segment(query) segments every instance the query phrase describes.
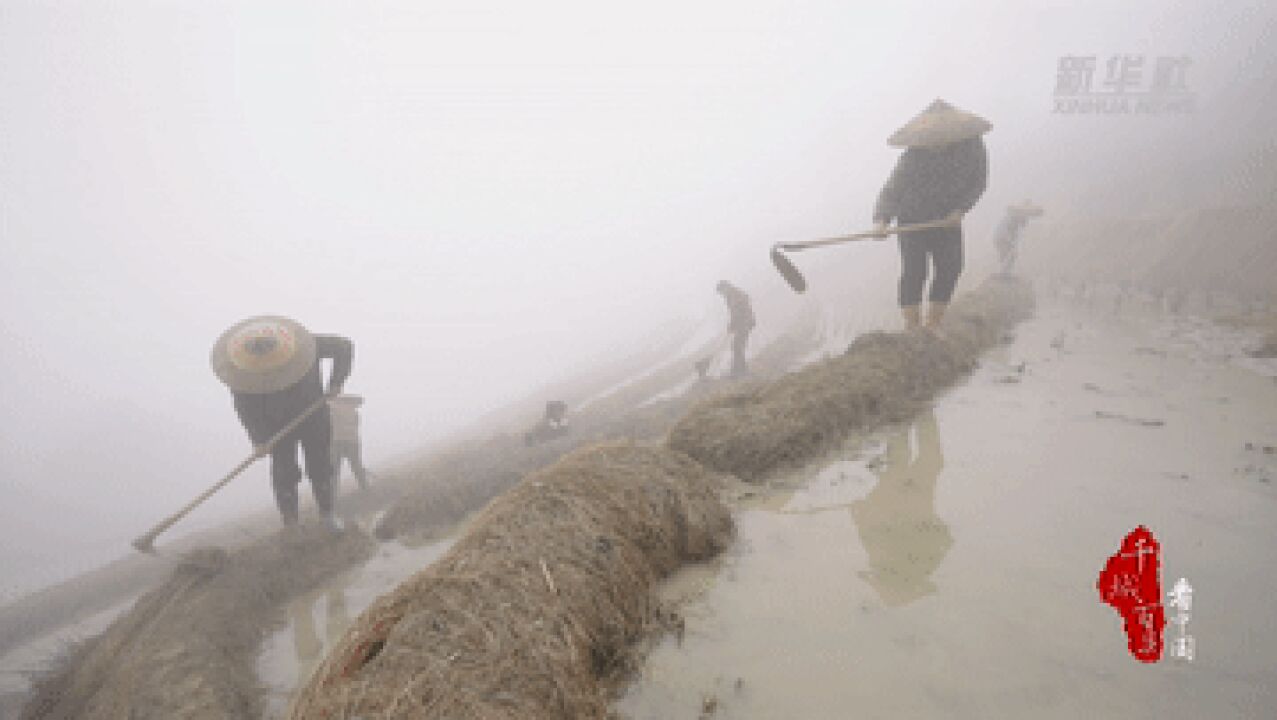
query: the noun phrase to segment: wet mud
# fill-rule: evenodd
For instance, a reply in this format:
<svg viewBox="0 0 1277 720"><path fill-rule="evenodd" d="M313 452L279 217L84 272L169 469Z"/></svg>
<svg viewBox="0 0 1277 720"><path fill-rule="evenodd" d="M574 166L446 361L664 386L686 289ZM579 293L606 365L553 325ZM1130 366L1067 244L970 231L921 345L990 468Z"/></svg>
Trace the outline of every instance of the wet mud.
<svg viewBox="0 0 1277 720"><path fill-rule="evenodd" d="M1268 717L1277 705L1277 624L1265 607L1277 589L1277 574L1267 556L1277 540L1277 496L1270 481L1277 456L1264 450L1277 435L1277 389L1269 378L1236 364L1237 350L1185 342L1177 317L1116 316L1067 301L1047 304L1037 318L1019 327L1015 343L991 351L969 382L942 396L930 410L885 431L859 435L811 468L769 476L738 502L737 539L716 572L671 580L683 601L684 633L664 639L613 711L625 718L885 718ZM1130 656L1120 618L1098 599L1096 576L1125 534L1142 523L1162 542L1162 589L1185 576L1196 590L1189 632L1196 638L1196 658L1145 665ZM1154 425L1117 418L1159 419ZM1020 383L999 382L1012 373Z"/></svg>
<svg viewBox="0 0 1277 720"><path fill-rule="evenodd" d="M220 718L235 719L261 716L263 693L253 668L261 640L280 619L277 615L288 599L315 587L333 574L363 562L373 553L374 540L355 529L337 536L318 526L304 524L230 553L220 548L206 548L187 554L168 579L145 594L104 632L71 650L63 663L37 680L21 715L23 720Z"/></svg>

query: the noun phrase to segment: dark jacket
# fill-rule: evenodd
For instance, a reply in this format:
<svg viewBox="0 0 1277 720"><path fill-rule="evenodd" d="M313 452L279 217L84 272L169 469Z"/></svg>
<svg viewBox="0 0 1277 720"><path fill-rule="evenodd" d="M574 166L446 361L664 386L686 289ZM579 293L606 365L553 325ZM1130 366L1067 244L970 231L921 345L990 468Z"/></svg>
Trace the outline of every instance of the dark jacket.
<svg viewBox="0 0 1277 720"><path fill-rule="evenodd" d="M733 332L747 332L755 326L756 320L752 308L751 302L748 295L734 286L726 286L720 290L728 307L730 315L729 324L729 330Z"/></svg>
<svg viewBox="0 0 1277 720"><path fill-rule="evenodd" d="M978 137L938 147L910 147L901 155L894 170L881 191L874 210L874 222L887 223L894 219L901 225L939 220L956 210L967 213L984 193L987 180L987 153L982 139Z"/></svg>
<svg viewBox="0 0 1277 720"><path fill-rule="evenodd" d="M321 359L331 359L332 365L329 380L329 391L341 388L350 374L353 357L353 344L347 338L331 335L315 335L316 357L314 364L300 380L287 388L271 393L255 394L232 392L235 408L254 445L261 445L324 395L320 366ZM311 415L299 430L330 425L326 404Z"/></svg>

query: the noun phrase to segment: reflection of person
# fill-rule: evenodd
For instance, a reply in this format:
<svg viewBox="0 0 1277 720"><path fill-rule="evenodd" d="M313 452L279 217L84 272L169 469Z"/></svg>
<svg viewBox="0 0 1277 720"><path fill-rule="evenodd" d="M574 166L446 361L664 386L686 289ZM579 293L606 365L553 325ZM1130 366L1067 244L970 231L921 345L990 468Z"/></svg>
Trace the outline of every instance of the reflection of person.
<svg viewBox="0 0 1277 720"><path fill-rule="evenodd" d="M330 399L328 403L332 425L332 447L331 452L334 487L339 483L343 459L347 462L352 472L363 489L369 488L369 475L363 463L360 430L359 408L363 403L363 399L360 395L343 394Z"/></svg>
<svg viewBox="0 0 1277 720"><path fill-rule="evenodd" d="M352 368L353 346L349 339L333 335L313 335L292 319L276 316L258 316L242 321L224 332L213 348L210 359L213 370L232 392L234 407L260 458L270 452L272 481L278 507L285 525L295 525L299 516L297 486L303 474L296 458L300 446L314 497L324 522L335 531L342 527L333 514L330 414L323 405L271 449L265 445L275 434L325 396L319 363L323 359L332 360L327 395L338 395Z"/></svg>
<svg viewBox="0 0 1277 720"><path fill-rule="evenodd" d="M292 602L289 607L292 622L294 649L298 665L298 678L299 684L307 678L317 662L322 658L325 645L331 645L341 638L350 625L350 619L343 589L339 587L332 587L325 592L326 617L324 638L319 637L313 614L316 596L312 594L305 595Z"/></svg>
<svg viewBox="0 0 1277 720"><path fill-rule="evenodd" d="M1025 200L1022 204L1009 206L1003 219L995 232L995 242L1002 268L1002 272L1007 273L1012 272L1018 253L1020 234L1029 220L1043 214L1043 209L1034 205L1029 200Z"/></svg>
<svg viewBox="0 0 1277 720"><path fill-rule="evenodd" d="M874 220L882 232L893 219L903 225L947 220L949 225L901 234L898 239L902 263L898 299L908 330L919 328L921 300L928 273L928 259L935 265L935 273L930 288L927 327L937 327L952 295L963 266L961 219L973 207L985 190L987 178L987 155L981 136L992 127L984 119L936 100L927 109L896 132L888 141L891 146L906 148L881 191L874 209Z"/></svg>
<svg viewBox="0 0 1277 720"><path fill-rule="evenodd" d="M916 420L913 427L903 427L888 438L884 469L878 472L879 482L868 495L852 504L851 513L869 560L870 570L862 575L878 592L884 603L890 606L904 605L934 592L936 588L929 578L942 561L953 541L947 525L936 515L934 505L937 479L944 465L936 420L933 412L929 411ZM915 428L917 436L916 457L910 445L910 433Z"/></svg>
<svg viewBox="0 0 1277 720"><path fill-rule="evenodd" d="M730 375L736 378L748 372L745 353L749 335L755 326L756 322L749 295L725 280L719 282L716 287L717 292L722 296L728 307L729 313L729 323L728 330L732 338L732 363Z"/></svg>

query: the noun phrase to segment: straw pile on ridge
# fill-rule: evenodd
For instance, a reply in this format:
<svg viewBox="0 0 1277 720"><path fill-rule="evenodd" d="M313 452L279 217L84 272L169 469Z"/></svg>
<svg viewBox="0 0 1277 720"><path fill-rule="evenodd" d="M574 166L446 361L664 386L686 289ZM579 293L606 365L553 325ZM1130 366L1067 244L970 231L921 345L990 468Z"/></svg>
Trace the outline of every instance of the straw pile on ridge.
<svg viewBox="0 0 1277 720"><path fill-rule="evenodd" d="M256 658L262 638L280 621L287 600L320 584L323 579L366 560L374 550L372 538L354 531L335 537L316 526L300 526L295 532L269 537L231 553L219 548L204 548L185 555L167 580L146 594L103 633L74 648L57 669L37 681L21 716L25 720L171 720L175 718L207 720L239 720L261 716L263 692L256 675Z"/></svg>
<svg viewBox="0 0 1277 720"><path fill-rule="evenodd" d="M567 452L596 443L618 441L659 442L690 407L700 399L739 383L728 380L699 383L680 395L642 404L656 393L694 374L693 362L687 357L680 357L572 415L572 430L564 436L529 448L516 434L497 435L396 471L411 481L411 489L387 510L373 532L381 540L393 538L433 539L520 481L527 474L550 465ZM768 343L751 363L754 379L776 377L796 357L809 350L811 343L804 339L804 327Z"/></svg>
<svg viewBox="0 0 1277 720"><path fill-rule="evenodd" d="M730 513L718 498L719 477L687 458L663 448L623 444L596 446L574 452L552 466L532 474L488 506L444 557L373 604L354 624L300 693L289 716L295 720L374 718L385 720L433 717L538 718L605 718L608 688L628 669L628 651L661 617L650 589L655 582L686 562L711 556L723 547L731 533Z"/></svg>
<svg viewBox="0 0 1277 720"><path fill-rule="evenodd" d="M955 382L976 365L980 353L1001 341L1006 332L1032 310L1032 292L1022 280L997 276L956 302L946 317L943 335L870 333L857 338L844 354L787 375L772 383L757 385L701 403L673 427L666 444L713 469L755 482L780 468L800 466L839 444L851 432L877 423L902 420L912 415L941 389Z"/></svg>

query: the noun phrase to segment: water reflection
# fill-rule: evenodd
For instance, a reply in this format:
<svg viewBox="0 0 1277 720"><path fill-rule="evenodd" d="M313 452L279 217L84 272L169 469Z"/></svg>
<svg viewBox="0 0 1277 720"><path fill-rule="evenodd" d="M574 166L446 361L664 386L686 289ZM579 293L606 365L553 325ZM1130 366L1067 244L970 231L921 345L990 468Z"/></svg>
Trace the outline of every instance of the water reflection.
<svg viewBox="0 0 1277 720"><path fill-rule="evenodd" d="M314 593L301 597L290 604L289 610L293 632L293 645L297 662L297 685L303 684L325 653L325 648L339 640L351 623L344 590L342 586L334 586L321 593ZM315 620L315 612L319 610L321 594L324 600L324 635L320 637Z"/></svg>
<svg viewBox="0 0 1277 720"><path fill-rule="evenodd" d="M875 472L879 482L865 497L852 503L850 511L868 557L870 569L859 573L878 593L887 606L902 606L935 592L937 586L929 579L954 543L948 527L935 513L935 495L938 477L944 464L935 414L929 410L918 417L913 424L896 430L888 437L883 467Z"/></svg>

